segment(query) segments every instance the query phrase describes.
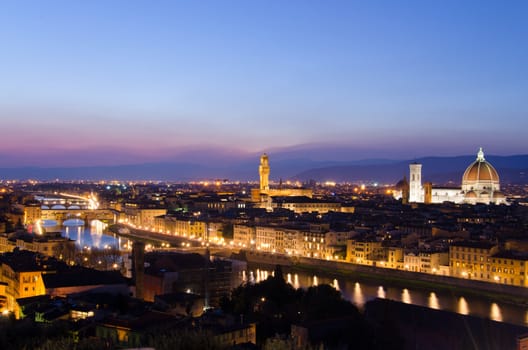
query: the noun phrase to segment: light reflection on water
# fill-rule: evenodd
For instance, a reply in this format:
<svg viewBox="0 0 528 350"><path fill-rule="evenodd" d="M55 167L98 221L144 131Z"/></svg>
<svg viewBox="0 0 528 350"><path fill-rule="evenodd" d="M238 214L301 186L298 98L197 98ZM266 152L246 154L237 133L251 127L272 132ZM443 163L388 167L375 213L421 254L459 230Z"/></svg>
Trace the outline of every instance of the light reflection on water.
<svg viewBox="0 0 528 350"><path fill-rule="evenodd" d="M429 292L381 286L373 283L358 282L350 279L338 279L320 274L316 276L308 273L292 273L285 274L287 281L295 288L307 288L314 285L329 284L341 292L344 298L361 307L367 301L378 297L438 309L467 314L520 325L528 325L528 311L527 307L507 304L493 303L483 298L473 297L469 298L436 292ZM128 240L104 234L104 227L98 223L88 227L82 226L73 226L61 228L63 235L75 240L78 247L102 247L106 245L123 247L122 244L129 244ZM240 274L239 284L245 282L256 283L266 279L272 275L272 271L265 269L251 269Z"/></svg>
<svg viewBox="0 0 528 350"><path fill-rule="evenodd" d="M357 305L359 306L363 306L365 302L365 296L362 291L361 286L357 281L354 286L353 298L353 302Z"/></svg>
<svg viewBox="0 0 528 350"><path fill-rule="evenodd" d="M472 315L489 319L521 325L528 325L528 311L526 307L491 302L483 298L456 296L448 293L430 292L392 287L388 287L345 279L339 279L318 274L298 273L291 272L284 275L286 281L296 288L306 288L316 285L328 284L340 291L344 298L361 307L368 301L377 297L427 307L433 309L450 311L466 315ZM272 273L264 274L265 270L256 269L256 275L261 277L256 282L261 280ZM252 270L248 270L250 284L251 282Z"/></svg>
<svg viewBox="0 0 528 350"><path fill-rule="evenodd" d="M386 296L386 294L383 286L379 286L377 292L377 297L380 298L384 299Z"/></svg>
<svg viewBox="0 0 528 350"><path fill-rule="evenodd" d="M440 309L440 305L437 297L435 293L433 292L431 292L428 299L428 306L433 309Z"/></svg>
<svg viewBox="0 0 528 350"><path fill-rule="evenodd" d="M295 274L294 276L294 280L293 287L297 289L301 287L299 282L299 278L298 274Z"/></svg>
<svg viewBox="0 0 528 350"><path fill-rule="evenodd" d="M468 315L469 313L469 308L466 300L464 297L460 297L458 303L458 308L457 312L464 315Z"/></svg>
<svg viewBox="0 0 528 350"><path fill-rule="evenodd" d="M121 246L120 239L116 238L116 237L104 234L105 224L98 220L93 220L88 227L86 226L64 226L61 231L63 236L67 237L74 240L77 247L81 247L102 248L107 245L116 247Z"/></svg>
<svg viewBox="0 0 528 350"><path fill-rule="evenodd" d="M407 304L411 304L412 302L411 296L408 289L403 289L402 294L401 300L405 303Z"/></svg>
<svg viewBox="0 0 528 350"><path fill-rule="evenodd" d="M339 280L335 279L333 280L333 284L332 284L335 289L339 291L340 290L338 281Z"/></svg>
<svg viewBox="0 0 528 350"><path fill-rule="evenodd" d="M502 314L500 308L497 303L493 303L491 304L490 317L492 320L502 322Z"/></svg>

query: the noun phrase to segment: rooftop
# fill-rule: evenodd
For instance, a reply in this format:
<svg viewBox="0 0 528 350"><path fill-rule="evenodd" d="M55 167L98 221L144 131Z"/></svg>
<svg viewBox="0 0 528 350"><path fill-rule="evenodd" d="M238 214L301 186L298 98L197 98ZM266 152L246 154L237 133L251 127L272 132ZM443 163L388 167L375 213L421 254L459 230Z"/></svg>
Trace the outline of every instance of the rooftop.
<svg viewBox="0 0 528 350"><path fill-rule="evenodd" d="M459 247L477 248L480 249L490 249L496 246L497 244L489 242L483 241L460 241L458 242L453 242L450 246Z"/></svg>
<svg viewBox="0 0 528 350"><path fill-rule="evenodd" d="M78 286L99 285L105 285L126 284L125 278L117 271L102 271L80 267L71 267L53 274L47 274L43 275L43 280L46 288L54 288Z"/></svg>

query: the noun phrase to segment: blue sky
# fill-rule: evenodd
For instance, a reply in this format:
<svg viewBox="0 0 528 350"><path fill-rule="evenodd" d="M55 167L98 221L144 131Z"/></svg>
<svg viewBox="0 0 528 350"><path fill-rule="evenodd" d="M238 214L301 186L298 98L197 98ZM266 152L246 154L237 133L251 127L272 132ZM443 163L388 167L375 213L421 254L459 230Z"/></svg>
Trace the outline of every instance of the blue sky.
<svg viewBox="0 0 528 350"><path fill-rule="evenodd" d="M525 154L528 113L528 2L524 1L128 1L21 1L0 1L0 160L9 165L66 165L73 156L78 164L113 163L170 159L187 150L219 150L233 155L308 144L349 147L351 159L374 157L407 158L425 155L473 154L480 145L493 154Z"/></svg>

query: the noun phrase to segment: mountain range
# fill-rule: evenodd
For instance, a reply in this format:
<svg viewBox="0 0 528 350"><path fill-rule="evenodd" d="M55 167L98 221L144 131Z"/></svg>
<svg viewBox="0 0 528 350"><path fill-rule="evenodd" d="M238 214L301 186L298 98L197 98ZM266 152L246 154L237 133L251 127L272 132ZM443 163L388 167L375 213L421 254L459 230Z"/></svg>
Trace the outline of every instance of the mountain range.
<svg viewBox="0 0 528 350"><path fill-rule="evenodd" d="M258 179L259 154L250 154L231 157L225 154L215 155L213 151L208 158L196 156L193 161L177 159L157 162L120 165L89 166L37 167L4 167L0 167L0 179L33 179L47 181L58 179L63 180L129 180L186 181L208 179L226 179L246 181L253 181ZM465 169L477 158L473 155L448 157L426 157L404 160L395 160L378 158L349 161L326 160L320 155L314 159L311 153L299 151L282 152L278 150L274 153L270 153L270 179L275 180L284 179L347 182L377 182L391 185L409 174L409 163L414 162L422 163L423 181L431 181L436 184L459 184ZM528 155L496 156L486 154L486 159L496 168L503 183L528 183Z"/></svg>

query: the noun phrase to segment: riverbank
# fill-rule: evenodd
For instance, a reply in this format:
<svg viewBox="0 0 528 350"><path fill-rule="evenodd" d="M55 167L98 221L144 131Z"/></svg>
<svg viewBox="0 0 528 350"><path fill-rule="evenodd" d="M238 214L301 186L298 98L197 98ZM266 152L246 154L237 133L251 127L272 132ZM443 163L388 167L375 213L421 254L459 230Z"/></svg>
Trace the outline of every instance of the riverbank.
<svg viewBox="0 0 528 350"><path fill-rule="evenodd" d="M388 287L411 288L427 291L435 290L440 291L456 296L474 296L492 301L500 301L505 303L523 306L528 306L528 289L519 287L497 284L492 284L480 281L467 280L450 277L368 266L336 261L330 261L300 257L291 257L282 255L258 252L242 251L235 257L246 261L250 264L266 265L272 268L276 265L280 265L293 271L324 274L329 276L353 279L359 282L373 282Z"/></svg>

